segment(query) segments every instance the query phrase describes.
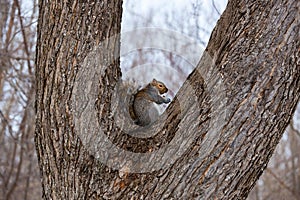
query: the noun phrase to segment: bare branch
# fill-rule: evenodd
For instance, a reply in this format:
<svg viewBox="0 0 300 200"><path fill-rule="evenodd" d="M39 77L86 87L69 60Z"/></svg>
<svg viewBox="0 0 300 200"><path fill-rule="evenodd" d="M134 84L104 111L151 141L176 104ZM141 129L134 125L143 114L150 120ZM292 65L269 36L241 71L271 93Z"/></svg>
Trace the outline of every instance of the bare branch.
<svg viewBox="0 0 300 200"><path fill-rule="evenodd" d="M220 17L221 13L218 9L215 4L215 2L216 1L212 0L212 4L215 10L218 14Z"/></svg>
<svg viewBox="0 0 300 200"><path fill-rule="evenodd" d="M274 173L273 172L271 169L267 168L266 171L272 176L273 176L280 185L287 190L295 197L297 198L297 195L295 191L294 191L283 182L278 176Z"/></svg>

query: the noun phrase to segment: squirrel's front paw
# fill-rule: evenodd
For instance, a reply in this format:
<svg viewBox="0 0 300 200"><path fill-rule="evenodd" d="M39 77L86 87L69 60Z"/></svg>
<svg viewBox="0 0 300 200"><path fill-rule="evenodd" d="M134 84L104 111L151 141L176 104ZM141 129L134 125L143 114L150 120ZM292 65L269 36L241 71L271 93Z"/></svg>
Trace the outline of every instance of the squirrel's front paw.
<svg viewBox="0 0 300 200"><path fill-rule="evenodd" d="M166 98L165 104L166 103L170 103L171 101L171 99L170 98Z"/></svg>

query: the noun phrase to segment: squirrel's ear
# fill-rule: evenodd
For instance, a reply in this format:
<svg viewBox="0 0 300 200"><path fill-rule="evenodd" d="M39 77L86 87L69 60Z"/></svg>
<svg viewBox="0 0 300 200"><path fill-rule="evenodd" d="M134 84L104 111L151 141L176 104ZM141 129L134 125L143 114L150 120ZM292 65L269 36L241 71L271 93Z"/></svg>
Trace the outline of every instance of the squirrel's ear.
<svg viewBox="0 0 300 200"><path fill-rule="evenodd" d="M153 83L157 83L157 79L156 81L155 77L152 81Z"/></svg>

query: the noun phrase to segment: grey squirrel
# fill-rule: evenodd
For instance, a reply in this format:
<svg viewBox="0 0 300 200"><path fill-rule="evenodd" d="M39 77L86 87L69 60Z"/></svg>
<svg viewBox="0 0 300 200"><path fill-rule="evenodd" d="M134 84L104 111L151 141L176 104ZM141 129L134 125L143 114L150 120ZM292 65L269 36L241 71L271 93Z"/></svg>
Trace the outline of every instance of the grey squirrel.
<svg viewBox="0 0 300 200"><path fill-rule="evenodd" d="M160 96L168 91L168 89L163 82L158 81L154 78L148 85L137 92L133 97L133 99L129 107L129 112L132 119L134 120L135 124L142 126L146 126L153 122L153 117L151 116L151 112L153 112L154 107L153 103L159 104L166 103L166 104L172 101L168 98L167 98Z"/></svg>

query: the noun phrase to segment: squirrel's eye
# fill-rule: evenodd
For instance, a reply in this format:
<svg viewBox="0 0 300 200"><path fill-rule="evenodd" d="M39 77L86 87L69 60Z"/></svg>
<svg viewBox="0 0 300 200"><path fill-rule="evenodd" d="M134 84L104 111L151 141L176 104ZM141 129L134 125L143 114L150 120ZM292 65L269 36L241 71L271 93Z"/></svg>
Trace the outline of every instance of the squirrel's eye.
<svg viewBox="0 0 300 200"><path fill-rule="evenodd" d="M160 83L159 87L163 87Z"/></svg>

